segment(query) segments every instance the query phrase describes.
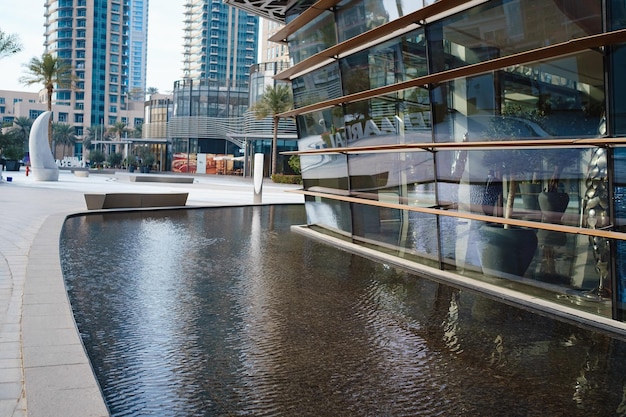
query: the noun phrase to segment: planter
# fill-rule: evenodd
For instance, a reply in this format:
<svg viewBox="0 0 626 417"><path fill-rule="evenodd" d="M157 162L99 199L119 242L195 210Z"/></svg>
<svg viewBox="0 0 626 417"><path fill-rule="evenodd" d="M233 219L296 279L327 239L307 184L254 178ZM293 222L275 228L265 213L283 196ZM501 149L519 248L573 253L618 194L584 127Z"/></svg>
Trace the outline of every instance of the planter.
<svg viewBox="0 0 626 417"><path fill-rule="evenodd" d="M569 203L569 196L567 193L557 192L544 192L539 193L538 200L542 215L542 221L548 223L559 224L564 213Z"/></svg>
<svg viewBox="0 0 626 417"><path fill-rule="evenodd" d="M133 165L129 165L128 168L128 172L133 173L135 170L135 166Z"/></svg>
<svg viewBox="0 0 626 417"><path fill-rule="evenodd" d="M538 230L537 235L539 247L541 248L541 258L540 269L536 276L539 280L559 285L571 285L570 269L572 260L566 256L563 256L563 248L567 243L567 235L562 232L543 230Z"/></svg>
<svg viewBox="0 0 626 417"><path fill-rule="evenodd" d="M519 185L524 209L539 212L540 208L538 201L538 196L541 192L542 188L542 184L528 183L520 183Z"/></svg>
<svg viewBox="0 0 626 417"><path fill-rule="evenodd" d="M19 171L20 169L21 164L20 163L18 160L6 160L5 167L6 171Z"/></svg>
<svg viewBox="0 0 626 417"><path fill-rule="evenodd" d="M150 173L150 167L144 166L142 166L141 169L141 173Z"/></svg>
<svg viewBox="0 0 626 417"><path fill-rule="evenodd" d="M499 204L503 194L503 186L501 181L489 181L484 188L482 199L482 209L483 213L491 216L495 215L497 216L501 215L501 210L499 210L500 204Z"/></svg>
<svg viewBox="0 0 626 417"><path fill-rule="evenodd" d="M505 278L518 278L523 276L528 268L535 254L538 242L535 230L512 227L505 229L503 225L495 224L485 224L480 228L481 244L482 248L481 253L481 262L484 274Z"/></svg>

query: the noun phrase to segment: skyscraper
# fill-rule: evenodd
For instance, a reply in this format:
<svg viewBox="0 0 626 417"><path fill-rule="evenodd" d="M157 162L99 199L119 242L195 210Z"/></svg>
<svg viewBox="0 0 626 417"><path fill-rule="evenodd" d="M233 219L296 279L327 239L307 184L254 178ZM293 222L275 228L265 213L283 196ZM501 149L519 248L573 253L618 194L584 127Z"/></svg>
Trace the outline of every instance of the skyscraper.
<svg viewBox="0 0 626 417"><path fill-rule="evenodd" d="M129 111L128 100L132 91L145 91L146 83L148 0L48 0L45 4L45 39L44 44L47 52L69 61L75 72L76 81L74 89L58 89L54 98L55 104L71 106L67 118L72 120L59 120L73 125L77 136L85 134L86 128L92 126L111 126L118 122L124 122L131 127L140 122L140 118L133 118L133 113ZM143 101L143 92L139 98Z"/></svg>
<svg viewBox="0 0 626 417"><path fill-rule="evenodd" d="M190 79L216 81L232 85L248 81L249 69L257 60L258 17L247 13L225 4L220 0L186 0L184 16L184 77Z"/></svg>
<svg viewBox="0 0 626 417"><path fill-rule="evenodd" d="M174 158L182 158L188 172L195 170L195 154L237 154L245 145L241 133L249 103L250 69L257 61L259 18L228 5L221 0L186 0L184 7L184 25L183 80L174 82L173 99L173 116L168 125ZM176 171L176 163L172 169Z"/></svg>

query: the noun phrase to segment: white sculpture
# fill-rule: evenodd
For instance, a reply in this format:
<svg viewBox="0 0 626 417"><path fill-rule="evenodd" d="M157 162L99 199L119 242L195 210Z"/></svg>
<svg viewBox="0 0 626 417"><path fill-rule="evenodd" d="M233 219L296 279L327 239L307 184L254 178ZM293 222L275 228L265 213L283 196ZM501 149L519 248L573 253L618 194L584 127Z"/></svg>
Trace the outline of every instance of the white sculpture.
<svg viewBox="0 0 626 417"><path fill-rule="evenodd" d="M48 140L48 121L52 114L51 112L47 111L38 116L31 128L29 138L29 157L33 176L36 181L58 181L59 175L59 170L54 160Z"/></svg>

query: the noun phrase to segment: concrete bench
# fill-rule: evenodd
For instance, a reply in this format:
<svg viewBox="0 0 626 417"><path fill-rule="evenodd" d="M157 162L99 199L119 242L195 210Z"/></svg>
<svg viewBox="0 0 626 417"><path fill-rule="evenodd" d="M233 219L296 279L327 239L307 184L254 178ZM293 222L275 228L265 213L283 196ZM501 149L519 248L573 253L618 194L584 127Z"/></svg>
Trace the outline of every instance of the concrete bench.
<svg viewBox="0 0 626 417"><path fill-rule="evenodd" d="M185 206L188 197L188 193L164 193L160 194L144 193L106 193L104 194L85 194L85 199L88 210L108 209L119 208L137 208L160 207L172 207Z"/></svg>
<svg viewBox="0 0 626 417"><path fill-rule="evenodd" d="M148 175L133 175L129 176L130 182L150 182L173 183L194 183L194 177L174 176L163 176L147 174Z"/></svg>

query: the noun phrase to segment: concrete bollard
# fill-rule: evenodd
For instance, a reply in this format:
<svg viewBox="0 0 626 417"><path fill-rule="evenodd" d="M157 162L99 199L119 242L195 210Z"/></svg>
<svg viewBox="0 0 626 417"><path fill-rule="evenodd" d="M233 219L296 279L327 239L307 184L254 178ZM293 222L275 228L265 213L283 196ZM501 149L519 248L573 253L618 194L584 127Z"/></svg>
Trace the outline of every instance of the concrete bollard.
<svg viewBox="0 0 626 417"><path fill-rule="evenodd" d="M254 173L253 177L254 189L254 204L258 204L262 203L262 196L263 174L263 169L264 157L263 153L256 153L254 156Z"/></svg>

